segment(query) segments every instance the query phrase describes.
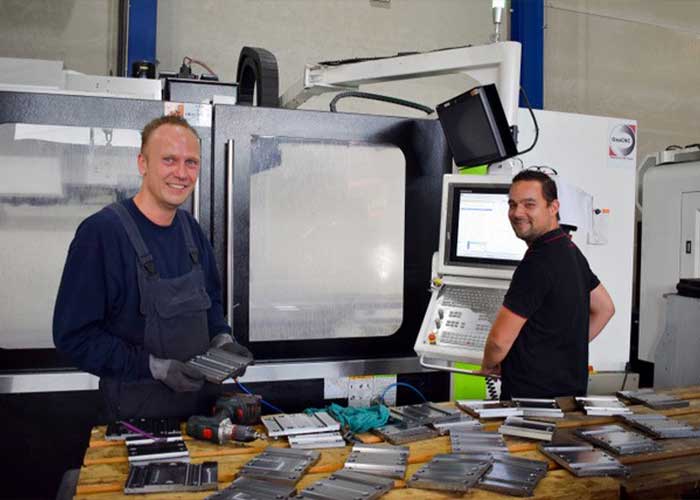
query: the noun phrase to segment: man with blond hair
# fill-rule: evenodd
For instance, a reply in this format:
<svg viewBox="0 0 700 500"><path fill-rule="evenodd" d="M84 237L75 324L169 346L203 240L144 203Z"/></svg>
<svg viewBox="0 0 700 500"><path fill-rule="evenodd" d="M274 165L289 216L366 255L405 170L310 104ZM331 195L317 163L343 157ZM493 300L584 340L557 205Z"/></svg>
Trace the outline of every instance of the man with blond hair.
<svg viewBox="0 0 700 500"><path fill-rule="evenodd" d="M141 149L136 162L143 181L135 197L111 204L81 223L70 246L54 311L53 331L56 347L67 354L79 368L100 377L100 389L105 398L108 416L112 418L187 416L205 411L217 391L209 384L205 386L203 374L184 362L213 346L252 358L251 352L236 342L224 317L221 296L221 284L212 249L198 224L189 213L179 208L192 193L200 171L200 142L197 132L180 116L163 116L152 121L143 129Z"/></svg>

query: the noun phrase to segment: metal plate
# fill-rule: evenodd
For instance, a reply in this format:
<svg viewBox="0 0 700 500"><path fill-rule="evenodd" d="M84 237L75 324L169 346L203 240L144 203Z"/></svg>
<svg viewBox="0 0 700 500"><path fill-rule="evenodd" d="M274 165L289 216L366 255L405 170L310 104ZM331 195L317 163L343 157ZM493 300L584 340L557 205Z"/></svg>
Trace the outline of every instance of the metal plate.
<svg viewBox="0 0 700 500"><path fill-rule="evenodd" d="M296 494L296 490L294 486L270 482L243 476L237 478L232 484L225 489L217 493L206 498L206 500L282 500L291 498Z"/></svg>
<svg viewBox="0 0 700 500"><path fill-rule="evenodd" d="M471 455L451 454L435 455L432 460L422 467L407 481L407 485L411 487L461 492L465 492L476 484L480 479L491 467L493 460L491 454Z"/></svg>
<svg viewBox="0 0 700 500"><path fill-rule="evenodd" d="M261 417L262 423L266 427L268 435L272 437L286 436L302 434L308 434L337 431L340 429L340 424L325 411L321 411L310 415L304 413L271 415Z"/></svg>
<svg viewBox="0 0 700 500"><path fill-rule="evenodd" d="M462 412L458 421L434 423L431 425L442 435L447 435L454 431L467 430L480 430L482 427L481 423L476 419Z"/></svg>
<svg viewBox="0 0 700 500"><path fill-rule="evenodd" d="M505 455L494 456L494 462L491 469L484 475L476 486L477 488L515 496L531 496L539 481L546 476L548 466L546 462Z"/></svg>
<svg viewBox="0 0 700 500"><path fill-rule="evenodd" d="M149 442L145 444L133 444L127 445L128 463L142 465L153 462L165 461L170 462L189 462L189 452L184 442L181 438L177 441L161 442Z"/></svg>
<svg viewBox="0 0 700 500"><path fill-rule="evenodd" d="M180 423L177 419L171 418L135 418L131 419L127 419L126 423L143 431L146 433L156 437L177 436L181 436L181 428ZM129 437L141 436L141 435L127 428L118 421L108 424L105 436L105 440L124 440Z"/></svg>
<svg viewBox="0 0 700 500"><path fill-rule="evenodd" d="M684 407L689 406L689 401L679 399L679 398L673 395L665 393L658 393L651 389L641 389L636 391L618 391L617 394L622 397L635 403L642 404L653 409L664 409Z"/></svg>
<svg viewBox="0 0 700 500"><path fill-rule="evenodd" d="M424 426L406 428L401 425L395 425L387 425L374 429L372 432L384 439L386 441L394 445L399 445L422 440L431 439L438 436L439 434L437 430Z"/></svg>
<svg viewBox="0 0 700 500"><path fill-rule="evenodd" d="M503 425L500 426L499 431L502 435L514 436L547 441L551 440L556 429L556 425L548 423L531 420L527 420L521 417L511 416L506 419Z"/></svg>
<svg viewBox="0 0 700 500"><path fill-rule="evenodd" d="M424 403L418 404L394 407L390 409L392 416L400 420L405 423L407 427L411 427L421 425L425 425L443 422L451 422L460 420L461 411L453 408L450 409L442 408L432 403Z"/></svg>
<svg viewBox="0 0 700 500"><path fill-rule="evenodd" d="M130 467L124 490L124 494L139 494L163 492L216 490L218 485L217 462L205 462L201 464L193 464L177 462L159 462L146 465L136 465Z"/></svg>
<svg viewBox="0 0 700 500"><path fill-rule="evenodd" d="M637 432L627 430L619 425L606 425L602 426L589 427L575 430L575 434L592 443L619 455L636 454L657 451L661 449L660 445L652 439Z"/></svg>
<svg viewBox="0 0 700 500"><path fill-rule="evenodd" d="M217 384L221 384L235 372L250 365L253 360L250 358L234 354L219 348L211 348L203 354L197 355L185 363L194 367L203 373L206 379L210 382Z"/></svg>
<svg viewBox="0 0 700 500"><path fill-rule="evenodd" d="M334 473L327 478L317 482L301 492L297 498L302 499L331 500L373 500L379 498L393 488L394 480L390 479L343 469Z"/></svg>
<svg viewBox="0 0 700 500"><path fill-rule="evenodd" d="M453 453L468 453L483 452L497 454L508 453L508 449L501 435L496 432L468 431L452 431L450 435L451 445Z"/></svg>
<svg viewBox="0 0 700 500"><path fill-rule="evenodd" d="M347 469L374 475L378 475L398 479L403 479L405 473L409 452L408 447L381 445L356 444L353 448L345 463L345 468Z"/></svg>
<svg viewBox="0 0 700 500"><path fill-rule="evenodd" d="M483 419L498 418L505 418L509 416L523 416L522 410L515 406L511 402L503 401L477 400L456 400L457 406L471 415L477 418Z"/></svg>
<svg viewBox="0 0 700 500"><path fill-rule="evenodd" d="M289 436L288 439L290 447L300 449L334 448L344 448L347 444L339 432L323 432L325 433L304 434Z"/></svg>
<svg viewBox="0 0 700 500"><path fill-rule="evenodd" d="M580 407L584 410L587 415L596 416L609 416L633 413L631 409L627 407L624 403L614 396L590 396L588 397L577 397L575 398Z"/></svg>
<svg viewBox="0 0 700 500"><path fill-rule="evenodd" d="M243 476L266 480L289 485L294 485L311 466L319 460L320 454L315 451L310 451L282 448L274 448L268 447L267 449L246 463L240 470L240 475Z"/></svg>
<svg viewBox="0 0 700 500"><path fill-rule="evenodd" d="M608 453L601 450L596 450L593 446L586 444L544 444L539 447L540 451L564 468L573 474L579 477L600 476L625 476L629 474L629 469Z"/></svg>
<svg viewBox="0 0 700 500"><path fill-rule="evenodd" d="M663 415L653 414L634 414L622 416L623 421L634 427L643 431L655 438L660 439L683 438L696 438L700 437L700 429L695 428L685 422L669 418Z"/></svg>
<svg viewBox="0 0 700 500"><path fill-rule="evenodd" d="M538 417L559 418L563 418L564 414L555 399L520 398L513 398L512 400L515 405L523 411L523 417Z"/></svg>

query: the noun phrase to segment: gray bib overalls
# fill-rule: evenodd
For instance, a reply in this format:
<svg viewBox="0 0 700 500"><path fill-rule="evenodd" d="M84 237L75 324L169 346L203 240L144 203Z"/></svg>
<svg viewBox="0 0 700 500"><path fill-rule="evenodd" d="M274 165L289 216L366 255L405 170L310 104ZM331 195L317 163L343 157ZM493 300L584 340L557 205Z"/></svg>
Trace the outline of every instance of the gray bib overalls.
<svg viewBox="0 0 700 500"><path fill-rule="evenodd" d="M204 275L189 223L185 213L179 209L176 215L182 230L192 265L191 271L178 277L167 279L161 278L156 270L154 261L130 213L121 203L114 203L108 207L116 212L137 255L137 273L140 298L140 313L145 316L145 328L142 347L155 357L183 361L206 351L209 345L207 311L212 305L206 290ZM100 378L100 389L105 398L109 418L116 420L138 417L185 417L195 414L203 414L207 411L214 396L214 387L207 383L201 391L177 393L161 382L151 378L132 382L126 382L111 378Z"/></svg>

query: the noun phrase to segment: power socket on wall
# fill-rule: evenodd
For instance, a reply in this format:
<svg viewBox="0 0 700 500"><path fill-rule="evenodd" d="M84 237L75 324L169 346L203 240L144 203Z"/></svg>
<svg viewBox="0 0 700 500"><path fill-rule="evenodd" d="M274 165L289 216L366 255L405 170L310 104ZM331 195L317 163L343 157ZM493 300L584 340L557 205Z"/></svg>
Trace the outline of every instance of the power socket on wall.
<svg viewBox="0 0 700 500"><path fill-rule="evenodd" d="M348 406L357 407L365 407L369 406L372 399L381 395L389 385L396 383L396 375L371 375L367 376L361 376L334 378L325 379L324 384L324 399L342 399L347 398L348 402ZM384 397L385 403L389 405L396 405L396 386L387 391Z"/></svg>

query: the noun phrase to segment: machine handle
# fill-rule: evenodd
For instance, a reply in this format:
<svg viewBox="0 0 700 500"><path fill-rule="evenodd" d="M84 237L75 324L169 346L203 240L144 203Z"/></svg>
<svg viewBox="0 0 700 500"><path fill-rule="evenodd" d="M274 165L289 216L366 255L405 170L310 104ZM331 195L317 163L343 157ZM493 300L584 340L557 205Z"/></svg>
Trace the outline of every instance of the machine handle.
<svg viewBox="0 0 700 500"><path fill-rule="evenodd" d="M420 364L422 367L430 369L446 371L459 374L482 376L486 378L494 378L499 379L501 376L490 374L487 375L479 371L462 369L447 365L440 365L432 364L425 362L425 355L421 355L419 359Z"/></svg>
<svg viewBox="0 0 700 500"><path fill-rule="evenodd" d="M226 252L227 284L227 305L226 314L229 324L233 327L233 229L233 191L232 187L233 181L234 145L234 140L227 141L226 162L226 212L227 216L226 223L227 230L226 237L226 244L225 248Z"/></svg>
<svg viewBox="0 0 700 500"><path fill-rule="evenodd" d="M193 216L196 221L199 222L200 216L200 180L198 176L195 184L192 196L193 196L192 203L193 201Z"/></svg>

